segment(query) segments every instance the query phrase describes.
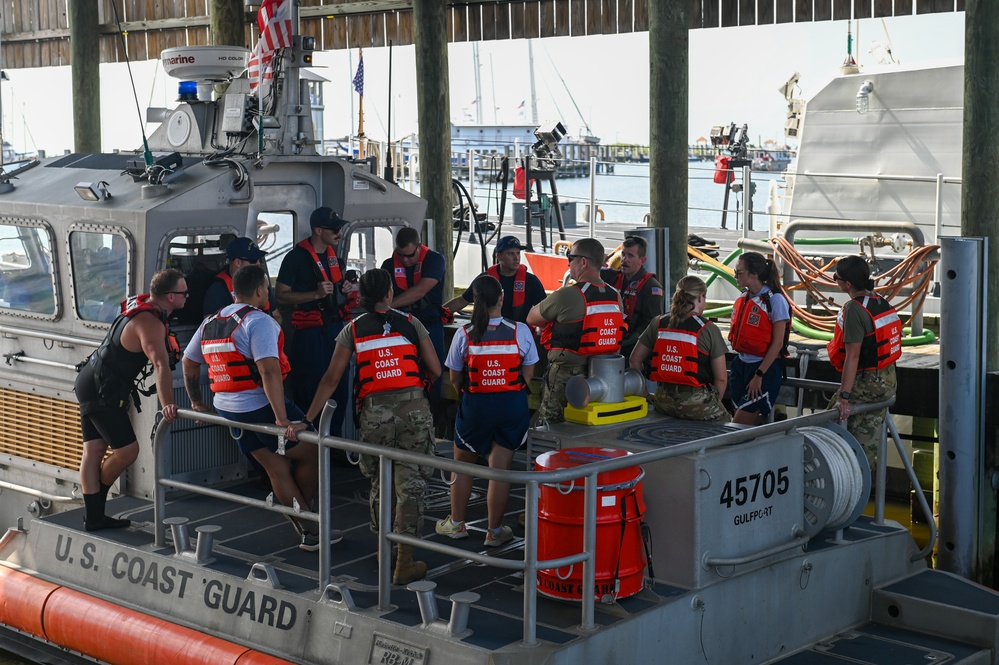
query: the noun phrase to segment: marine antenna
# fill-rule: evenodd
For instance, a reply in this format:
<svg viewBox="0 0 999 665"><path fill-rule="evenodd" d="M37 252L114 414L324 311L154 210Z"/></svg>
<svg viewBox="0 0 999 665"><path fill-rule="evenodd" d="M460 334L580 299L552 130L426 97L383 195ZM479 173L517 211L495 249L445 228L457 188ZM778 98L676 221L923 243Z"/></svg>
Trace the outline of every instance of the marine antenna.
<svg viewBox="0 0 999 665"><path fill-rule="evenodd" d="M117 32L121 41L122 49L129 75L130 82L133 92L133 98L136 104L137 114L140 124L140 131L142 136L143 148L143 157L145 165L147 169L153 165L153 158L149 148L142 118L141 110L139 106L133 77L130 66L130 62L127 53L127 47L124 38L117 6L116 0L112 0L111 5L114 12Z"/></svg>

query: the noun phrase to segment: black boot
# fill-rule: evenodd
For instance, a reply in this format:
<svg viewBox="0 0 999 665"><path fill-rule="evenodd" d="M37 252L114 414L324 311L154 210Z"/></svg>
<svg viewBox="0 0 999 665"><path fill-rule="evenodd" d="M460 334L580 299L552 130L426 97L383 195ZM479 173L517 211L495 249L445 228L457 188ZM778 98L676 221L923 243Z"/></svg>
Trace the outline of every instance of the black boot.
<svg viewBox="0 0 999 665"><path fill-rule="evenodd" d="M83 494L86 512L85 521L85 530L89 532L113 528L122 528L130 526L130 520L113 518L104 514L107 496L110 487L102 484L99 493Z"/></svg>

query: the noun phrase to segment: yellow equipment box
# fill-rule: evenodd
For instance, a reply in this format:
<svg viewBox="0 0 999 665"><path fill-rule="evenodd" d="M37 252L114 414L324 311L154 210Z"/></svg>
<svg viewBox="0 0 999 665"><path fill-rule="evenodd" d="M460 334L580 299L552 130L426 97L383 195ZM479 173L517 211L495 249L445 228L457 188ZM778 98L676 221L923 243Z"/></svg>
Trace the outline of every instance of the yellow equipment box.
<svg viewBox="0 0 999 665"><path fill-rule="evenodd" d="M623 402L612 403L592 402L582 409L578 409L567 404L564 413L567 421L579 424L590 425L599 425L620 423L645 417L648 412L648 402L644 396L626 396Z"/></svg>

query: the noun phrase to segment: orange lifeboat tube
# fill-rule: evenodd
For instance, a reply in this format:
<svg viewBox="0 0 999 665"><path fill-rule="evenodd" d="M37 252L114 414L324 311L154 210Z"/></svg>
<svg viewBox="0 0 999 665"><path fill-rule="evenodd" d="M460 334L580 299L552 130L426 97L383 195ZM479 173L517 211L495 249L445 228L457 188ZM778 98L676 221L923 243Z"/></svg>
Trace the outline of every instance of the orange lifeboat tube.
<svg viewBox="0 0 999 665"><path fill-rule="evenodd" d="M288 661L218 638L104 601L68 588L56 585L0 565L0 622L61 646L114 665L147 665L151 663L170 663L174 665L294 665Z"/></svg>

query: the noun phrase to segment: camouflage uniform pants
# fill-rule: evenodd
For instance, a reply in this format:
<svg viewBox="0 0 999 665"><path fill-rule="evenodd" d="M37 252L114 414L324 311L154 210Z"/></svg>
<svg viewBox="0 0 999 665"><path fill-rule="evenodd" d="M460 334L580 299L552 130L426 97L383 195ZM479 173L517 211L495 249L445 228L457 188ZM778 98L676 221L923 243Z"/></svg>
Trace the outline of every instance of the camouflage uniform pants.
<svg viewBox="0 0 999 665"><path fill-rule="evenodd" d="M881 370L858 371L851 393L850 405L883 401L896 393L897 386L895 366L893 365ZM864 450L873 471L875 466L887 409L879 410L850 416L847 421L847 429L858 441ZM836 409L837 397L833 396L827 408Z"/></svg>
<svg viewBox="0 0 999 665"><path fill-rule="evenodd" d="M432 455L434 450L433 421L428 400L421 396L404 402L382 403L369 403L370 397L366 399L361 411L359 423L361 441L409 451ZM423 502L428 480L432 473L431 467L393 461L393 487L395 502L394 532L418 535L418 527L423 515ZM377 531L380 490L379 467L379 457L362 455L360 461L361 472L371 481L369 504L372 531Z"/></svg>
<svg viewBox="0 0 999 665"><path fill-rule="evenodd" d="M658 411L668 416L695 421L710 421L720 423L727 423L731 421L731 416L722 404L721 399L714 387L698 387L676 386L660 383L657 387L653 399L653 404Z"/></svg>
<svg viewBox="0 0 999 665"><path fill-rule="evenodd" d="M567 404L565 389L567 381L573 376L585 374L587 365L567 366L556 362L550 364L546 370L542 383L542 393L539 407L534 422L546 422L550 424L561 423L565 421L564 410Z"/></svg>

